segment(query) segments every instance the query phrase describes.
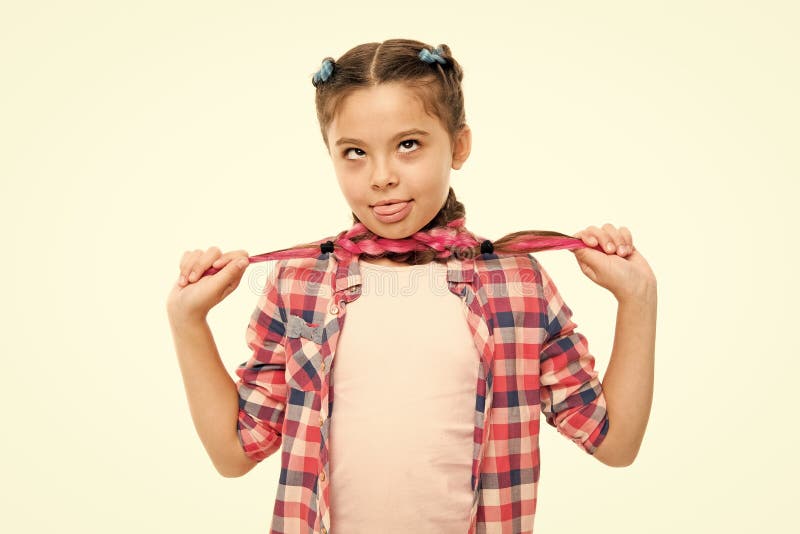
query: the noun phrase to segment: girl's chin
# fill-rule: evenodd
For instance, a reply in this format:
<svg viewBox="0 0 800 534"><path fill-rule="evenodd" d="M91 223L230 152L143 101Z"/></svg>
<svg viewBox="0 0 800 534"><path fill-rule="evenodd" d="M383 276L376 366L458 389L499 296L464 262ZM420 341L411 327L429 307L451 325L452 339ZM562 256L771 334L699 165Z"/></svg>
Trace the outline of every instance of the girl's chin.
<svg viewBox="0 0 800 534"><path fill-rule="evenodd" d="M365 224L366 227L373 233L386 239L403 239L408 237L420 229L410 229L405 223L410 221L405 220L397 223L387 224L382 225L379 221L370 221L369 225Z"/></svg>

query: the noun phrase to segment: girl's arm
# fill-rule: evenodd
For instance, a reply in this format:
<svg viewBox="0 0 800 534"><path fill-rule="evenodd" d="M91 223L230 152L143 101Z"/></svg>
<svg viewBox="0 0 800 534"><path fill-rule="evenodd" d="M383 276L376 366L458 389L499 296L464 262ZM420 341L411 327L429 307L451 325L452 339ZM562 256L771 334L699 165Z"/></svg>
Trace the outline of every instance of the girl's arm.
<svg viewBox="0 0 800 534"><path fill-rule="evenodd" d="M609 417L609 429L608 434L593 455L607 465L622 467L630 465L636 457L643 439L650 412L653 394L655 341L657 306L657 285L653 280L635 291L619 296L614 342L609 364L602 381Z"/></svg>
<svg viewBox="0 0 800 534"><path fill-rule="evenodd" d="M170 315L170 325L193 421L200 438L217 471L224 477L239 477L250 471L258 463L246 456L237 434L237 423L239 410L237 386L228 373L221 360L209 327L205 319L185 320L174 319Z"/></svg>
<svg viewBox="0 0 800 534"><path fill-rule="evenodd" d="M585 242L586 247L572 250L582 271L594 282L610 291L618 301L618 309L614 343L609 365L602 382L609 422L608 434L593 454L605 464L620 467L631 465L638 453L649 417L653 391L657 293L655 276L648 263L634 245L631 233L627 227L616 227L608 223L600 227L590 226L574 235Z"/></svg>

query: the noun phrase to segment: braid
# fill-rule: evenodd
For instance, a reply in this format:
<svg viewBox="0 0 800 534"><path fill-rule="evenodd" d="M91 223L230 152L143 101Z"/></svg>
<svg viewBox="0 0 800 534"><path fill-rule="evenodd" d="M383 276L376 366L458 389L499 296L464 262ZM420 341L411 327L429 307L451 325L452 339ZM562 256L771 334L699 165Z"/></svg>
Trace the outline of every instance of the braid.
<svg viewBox="0 0 800 534"><path fill-rule="evenodd" d="M397 257L407 257L411 253L426 252L434 259L445 261L451 256L464 257L472 257L477 240L475 236L464 228L464 218L459 218L452 221L445 226L435 227L427 231L419 231L403 239L398 240L380 237L370 231L361 223L356 223L353 227L338 238L335 244L348 253L355 255L365 255L371 257L389 257L388 253L393 253ZM428 262L414 261L415 264Z"/></svg>
<svg viewBox="0 0 800 534"><path fill-rule="evenodd" d="M589 248L582 240L556 231L529 230L510 233L495 241L490 241L471 232L465 226L465 212L463 204L457 200L451 186L446 202L440 211L427 225L411 235L401 239L384 238L372 232L353 214L354 224L334 237L296 245L292 247L249 257L249 263L274 260L309 257L314 258L325 252L330 252L340 261L350 256L359 256L369 258L388 258L394 261L411 265L426 264L433 261L445 264L451 257L470 259L480 255L483 247L495 255L520 255L547 250ZM220 269L210 267L203 275L213 274ZM590 248L602 249L599 245Z"/></svg>

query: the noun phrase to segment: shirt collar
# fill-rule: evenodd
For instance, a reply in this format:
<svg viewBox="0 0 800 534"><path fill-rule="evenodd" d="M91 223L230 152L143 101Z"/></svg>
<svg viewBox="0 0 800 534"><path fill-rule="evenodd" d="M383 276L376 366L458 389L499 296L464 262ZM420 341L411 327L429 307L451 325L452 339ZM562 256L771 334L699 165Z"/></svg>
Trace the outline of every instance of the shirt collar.
<svg viewBox="0 0 800 534"><path fill-rule="evenodd" d="M361 273L357 255L349 255L341 261L337 260L336 256L330 253L323 253L317 259L325 259L325 254L329 255L328 259L335 262L335 282L334 286L337 293L361 284ZM453 256L447 259L447 278L448 282L463 282L472 283L474 272L474 259L470 258L459 259Z"/></svg>

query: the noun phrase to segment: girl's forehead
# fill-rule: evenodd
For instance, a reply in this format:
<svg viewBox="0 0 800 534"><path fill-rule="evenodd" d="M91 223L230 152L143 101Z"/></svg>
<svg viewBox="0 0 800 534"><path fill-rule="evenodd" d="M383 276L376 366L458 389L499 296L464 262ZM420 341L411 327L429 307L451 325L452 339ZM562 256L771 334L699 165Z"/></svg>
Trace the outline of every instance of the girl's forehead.
<svg viewBox="0 0 800 534"><path fill-rule="evenodd" d="M423 106L418 93L401 84L393 83L389 84L382 84L366 88L359 88L342 98L337 107L337 113L357 113L367 108L372 112L382 112L398 114L423 111Z"/></svg>
<svg viewBox="0 0 800 534"><path fill-rule="evenodd" d="M427 130L442 128L437 117L431 116L426 110L418 93L400 84L392 83L357 89L342 99L337 106L329 129L347 136L354 130L358 130L364 133L379 130L403 128L408 129L416 127Z"/></svg>

